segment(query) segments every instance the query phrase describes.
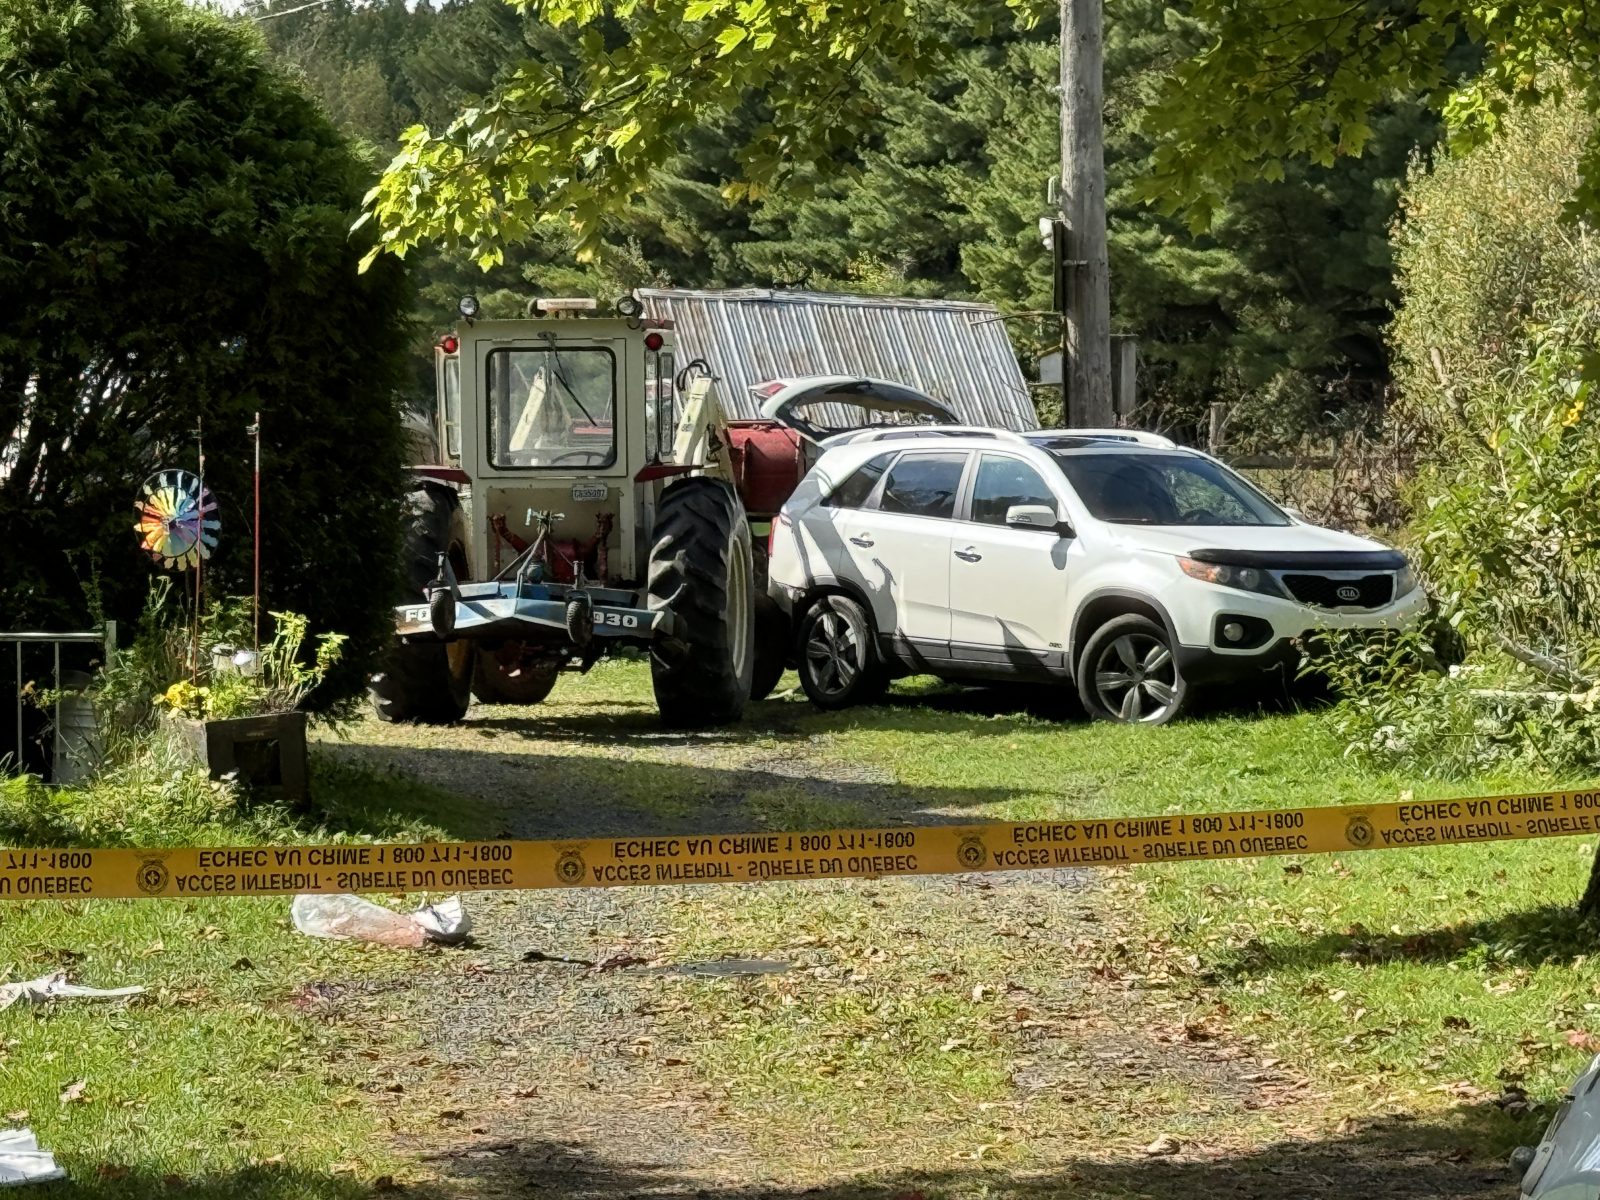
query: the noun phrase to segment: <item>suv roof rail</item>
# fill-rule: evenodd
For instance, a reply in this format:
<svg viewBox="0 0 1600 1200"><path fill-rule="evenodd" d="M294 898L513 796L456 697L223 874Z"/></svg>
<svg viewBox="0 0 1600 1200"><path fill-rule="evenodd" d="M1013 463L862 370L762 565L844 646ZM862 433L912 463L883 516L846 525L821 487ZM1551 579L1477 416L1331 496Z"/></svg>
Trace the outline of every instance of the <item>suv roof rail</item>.
<svg viewBox="0 0 1600 1200"><path fill-rule="evenodd" d="M1121 442L1159 448L1177 448L1177 444L1166 436L1146 431L1123 428L1070 428L1068 429L1040 430L1031 431L1026 435L1026 440L1040 442L1058 439L1074 439Z"/></svg>
<svg viewBox="0 0 1600 1200"><path fill-rule="evenodd" d="M825 442L829 447L857 443L947 437L972 437L1022 441L1023 437L1014 431L985 426L965 425L914 425L872 427L848 431L829 438Z"/></svg>

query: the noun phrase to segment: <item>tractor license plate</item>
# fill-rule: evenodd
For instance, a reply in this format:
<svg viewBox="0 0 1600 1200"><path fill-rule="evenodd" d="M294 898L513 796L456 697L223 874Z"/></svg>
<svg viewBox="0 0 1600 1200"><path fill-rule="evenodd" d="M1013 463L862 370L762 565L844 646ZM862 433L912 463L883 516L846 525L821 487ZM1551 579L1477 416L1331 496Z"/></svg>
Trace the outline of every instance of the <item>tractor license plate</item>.
<svg viewBox="0 0 1600 1200"><path fill-rule="evenodd" d="M573 484L570 495L572 502L597 502L607 500L609 493L608 484L589 482Z"/></svg>

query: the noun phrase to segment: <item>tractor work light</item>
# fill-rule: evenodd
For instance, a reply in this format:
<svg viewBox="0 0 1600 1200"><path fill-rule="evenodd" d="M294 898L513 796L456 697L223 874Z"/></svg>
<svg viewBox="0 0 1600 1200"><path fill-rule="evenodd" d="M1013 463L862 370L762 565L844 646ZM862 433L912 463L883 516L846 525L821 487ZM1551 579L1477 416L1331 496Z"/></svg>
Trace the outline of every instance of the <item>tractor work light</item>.
<svg viewBox="0 0 1600 1200"><path fill-rule="evenodd" d="M615 302L616 313L625 318L632 318L640 315L643 310L642 302L632 295L624 295Z"/></svg>
<svg viewBox="0 0 1600 1200"><path fill-rule="evenodd" d="M480 311L480 306L478 298L472 295L462 296L458 303L458 312L469 323L476 320Z"/></svg>

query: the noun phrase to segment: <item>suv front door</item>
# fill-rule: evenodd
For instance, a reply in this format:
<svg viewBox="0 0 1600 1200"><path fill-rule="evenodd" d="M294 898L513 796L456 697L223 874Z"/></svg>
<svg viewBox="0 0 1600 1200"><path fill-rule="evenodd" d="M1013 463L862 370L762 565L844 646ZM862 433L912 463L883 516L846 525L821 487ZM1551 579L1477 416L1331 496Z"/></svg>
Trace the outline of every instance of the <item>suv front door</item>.
<svg viewBox="0 0 1600 1200"><path fill-rule="evenodd" d="M1037 469L1018 456L988 451L980 453L962 507L961 518L951 526L950 564L951 656L956 660L986 667L1002 665L1025 676L1060 671L1065 661L1068 555L1072 543L1051 531L1007 527L1007 510L1018 505L1050 506L1059 521L1066 515L1065 506Z"/></svg>
<svg viewBox="0 0 1600 1200"><path fill-rule="evenodd" d="M946 659L950 635L949 588L952 520L969 456L965 451L906 451L895 460L867 507L851 512L842 524L855 570L872 601L874 620L880 634L910 645L901 647L925 658Z"/></svg>

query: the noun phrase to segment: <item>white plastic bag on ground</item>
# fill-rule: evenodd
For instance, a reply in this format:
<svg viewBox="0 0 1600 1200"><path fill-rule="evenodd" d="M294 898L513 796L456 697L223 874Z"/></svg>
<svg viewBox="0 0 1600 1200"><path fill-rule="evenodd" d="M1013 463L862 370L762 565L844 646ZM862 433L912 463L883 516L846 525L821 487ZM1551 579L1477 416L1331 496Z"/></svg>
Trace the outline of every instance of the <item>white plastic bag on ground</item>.
<svg viewBox="0 0 1600 1200"><path fill-rule="evenodd" d="M85 987L69 983L65 971L61 971L22 982L0 984L0 1011L21 1000L37 1003L45 1003L65 999L102 999L136 995L146 990L140 986L105 989Z"/></svg>
<svg viewBox="0 0 1600 1200"><path fill-rule="evenodd" d="M302 894L295 897L290 912L295 929L310 936L340 940L357 940L399 948L418 948L429 940L451 943L463 940L470 931L470 922L457 896L410 914L398 913L354 895L320 895Z"/></svg>
<svg viewBox="0 0 1600 1200"><path fill-rule="evenodd" d="M66 1178L66 1172L56 1166L52 1154L40 1149L34 1134L28 1129L0 1130L0 1187L19 1186L24 1184L49 1182Z"/></svg>
<svg viewBox="0 0 1600 1200"><path fill-rule="evenodd" d="M472 928L470 917L466 913L459 896L453 896L435 905L427 905L411 916L425 931L430 939L446 944L455 944L465 940Z"/></svg>

